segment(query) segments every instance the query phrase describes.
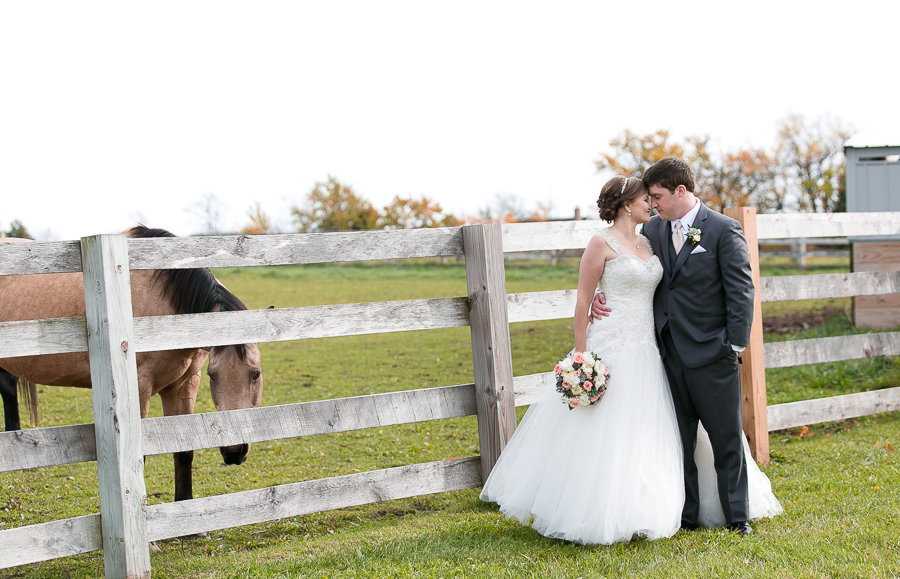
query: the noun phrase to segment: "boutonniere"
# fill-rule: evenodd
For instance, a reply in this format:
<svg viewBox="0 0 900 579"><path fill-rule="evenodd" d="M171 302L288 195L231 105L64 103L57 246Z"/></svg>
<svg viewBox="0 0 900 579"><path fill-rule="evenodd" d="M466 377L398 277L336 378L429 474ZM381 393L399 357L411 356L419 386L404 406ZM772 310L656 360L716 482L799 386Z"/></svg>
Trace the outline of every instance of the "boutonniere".
<svg viewBox="0 0 900 579"><path fill-rule="evenodd" d="M687 232L687 239L691 241L692 245L697 245L701 241L703 233L700 228L696 227L690 227Z"/></svg>

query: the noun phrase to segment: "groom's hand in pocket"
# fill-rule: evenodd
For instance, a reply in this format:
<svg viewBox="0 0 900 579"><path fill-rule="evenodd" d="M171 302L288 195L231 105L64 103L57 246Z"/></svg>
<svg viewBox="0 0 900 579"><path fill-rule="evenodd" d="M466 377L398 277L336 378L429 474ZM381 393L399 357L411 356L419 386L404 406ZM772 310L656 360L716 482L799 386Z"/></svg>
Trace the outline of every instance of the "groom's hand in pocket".
<svg viewBox="0 0 900 579"><path fill-rule="evenodd" d="M590 322L593 323L593 322L609 315L612 310L605 305L606 301L605 294L602 292L596 292L591 303Z"/></svg>

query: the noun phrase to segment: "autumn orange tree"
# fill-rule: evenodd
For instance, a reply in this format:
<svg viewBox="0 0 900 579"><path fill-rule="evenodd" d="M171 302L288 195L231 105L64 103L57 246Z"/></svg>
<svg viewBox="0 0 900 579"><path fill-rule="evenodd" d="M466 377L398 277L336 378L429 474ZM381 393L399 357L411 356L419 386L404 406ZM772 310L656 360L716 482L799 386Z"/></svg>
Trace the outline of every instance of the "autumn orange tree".
<svg viewBox="0 0 900 579"><path fill-rule="evenodd" d="M378 220L378 227L386 229L405 229L443 227L451 227L459 224L459 220L451 214L443 210L439 204L425 197L417 199L401 197L397 194L389 205L384 206L383 211Z"/></svg>
<svg viewBox="0 0 900 579"><path fill-rule="evenodd" d="M798 207L801 211L814 212L846 211L845 170L843 145L852 133L852 129L838 119L826 115L809 122L802 115L794 114L782 120L778 130L776 153L780 169L780 175L795 196Z"/></svg>
<svg viewBox="0 0 900 579"><path fill-rule="evenodd" d="M684 156L684 149L682 145L671 142L668 130L661 130L645 135L639 135L625 128L621 134L609 142L609 146L613 149L613 154L601 154L601 158L594 162L598 172L608 169L618 175L639 177L651 165L668 156Z"/></svg>
<svg viewBox="0 0 900 579"><path fill-rule="evenodd" d="M373 229L377 227L378 213L368 200L356 194L349 185L342 184L336 177L329 175L326 182L316 182L308 195L304 206L293 205L290 210L299 232L313 232Z"/></svg>
<svg viewBox="0 0 900 579"><path fill-rule="evenodd" d="M237 233L243 234L267 234L271 228L271 221L268 215L263 211L258 201L248 209L247 214L251 221Z"/></svg>
<svg viewBox="0 0 900 579"><path fill-rule="evenodd" d="M695 194L707 205L717 210L735 206L753 206L763 213L793 210L820 212L844 211L845 202L843 144L852 131L840 121L826 116L807 123L801 115L790 115L779 124L774 155L758 148L742 148L731 151L715 151L709 136L688 136L683 144L672 140L668 131L661 130L643 136L627 130L609 142L612 153L603 153L595 163L598 171L611 170L617 174L638 177L651 165L667 155L679 155L690 163L695 173Z"/></svg>

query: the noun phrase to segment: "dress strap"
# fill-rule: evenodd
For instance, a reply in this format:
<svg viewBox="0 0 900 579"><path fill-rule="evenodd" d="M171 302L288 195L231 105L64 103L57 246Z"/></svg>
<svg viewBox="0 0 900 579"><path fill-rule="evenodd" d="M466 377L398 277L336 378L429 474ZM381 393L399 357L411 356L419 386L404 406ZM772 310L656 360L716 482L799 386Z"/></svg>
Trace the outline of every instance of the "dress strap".
<svg viewBox="0 0 900 579"><path fill-rule="evenodd" d="M651 255L655 255L655 253L652 245L648 238L644 235L642 234L638 234L645 243L647 247L651 254Z"/></svg>
<svg viewBox="0 0 900 579"><path fill-rule="evenodd" d="M611 230L611 228L605 228L600 230L599 234L608 244L613 250L616 254L621 255L621 251L619 243L615 236Z"/></svg>

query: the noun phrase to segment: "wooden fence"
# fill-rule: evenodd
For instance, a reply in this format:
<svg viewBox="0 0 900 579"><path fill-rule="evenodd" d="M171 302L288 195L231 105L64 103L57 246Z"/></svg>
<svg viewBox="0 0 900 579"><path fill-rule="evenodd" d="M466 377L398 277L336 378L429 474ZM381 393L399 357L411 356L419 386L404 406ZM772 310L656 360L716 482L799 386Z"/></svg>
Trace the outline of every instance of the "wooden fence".
<svg viewBox="0 0 900 579"><path fill-rule="evenodd" d="M0 275L85 272L87 317L0 323L0 357L88 351L91 359L95 423L0 433L0 472L97 460L102 516L94 514L0 531L0 569L102 549L107 577L150 577L148 542L350 506L480 486L515 428L514 407L533 402L547 374L512 377L508 323L572 317L576 290L506 294L502 252L583 249L600 224L585 221L501 225L494 224L427 230L190 238L127 239L117 235L94 236L80 241L0 245ZM144 351L453 327L470 326L474 369L473 383L269 407L139 420L134 354ZM146 506L142 456L472 415L477 415L481 457L425 463L178 502ZM461 255L466 255L467 297L136 318L131 317L129 271L133 269L257 266ZM768 461L768 430L900 409L900 388L766 407L764 368L900 354L900 334L890 333L763 344L758 303L752 338L742 365L746 429L758 461ZM756 217L752 209L729 211L743 223L755 257L757 239L900 234L900 214L777 215ZM754 261L757 302L893 293L900 291L900 271L758 279L758 261Z"/></svg>

